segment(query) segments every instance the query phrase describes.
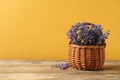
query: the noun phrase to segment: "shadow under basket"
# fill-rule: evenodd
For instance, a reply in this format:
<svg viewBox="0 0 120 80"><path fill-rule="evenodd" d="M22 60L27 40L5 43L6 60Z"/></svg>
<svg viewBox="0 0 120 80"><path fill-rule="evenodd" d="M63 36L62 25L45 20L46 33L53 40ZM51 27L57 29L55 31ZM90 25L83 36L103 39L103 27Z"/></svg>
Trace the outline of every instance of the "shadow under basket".
<svg viewBox="0 0 120 80"><path fill-rule="evenodd" d="M74 68L78 70L98 70L102 69L103 64L104 66L105 58L105 47L107 46L82 46L70 44L69 47L68 60L70 65Z"/></svg>

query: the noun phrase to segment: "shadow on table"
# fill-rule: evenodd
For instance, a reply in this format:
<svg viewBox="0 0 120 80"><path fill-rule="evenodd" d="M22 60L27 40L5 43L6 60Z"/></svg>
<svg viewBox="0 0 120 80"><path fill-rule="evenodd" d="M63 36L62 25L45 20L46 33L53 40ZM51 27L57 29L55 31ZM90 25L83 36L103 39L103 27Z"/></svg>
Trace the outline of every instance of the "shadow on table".
<svg viewBox="0 0 120 80"><path fill-rule="evenodd" d="M103 70L107 71L112 70L116 71L120 71L120 66L118 65L104 65L103 68Z"/></svg>

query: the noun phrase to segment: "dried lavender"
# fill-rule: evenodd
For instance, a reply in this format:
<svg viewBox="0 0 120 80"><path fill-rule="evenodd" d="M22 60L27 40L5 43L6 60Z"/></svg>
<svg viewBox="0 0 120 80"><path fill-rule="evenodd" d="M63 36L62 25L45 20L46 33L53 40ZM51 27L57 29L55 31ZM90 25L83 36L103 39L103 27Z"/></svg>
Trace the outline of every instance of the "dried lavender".
<svg viewBox="0 0 120 80"><path fill-rule="evenodd" d="M105 43L105 39L107 39L110 33L110 31L108 31L104 33L103 32L102 30L104 29L100 26L102 25L93 24L87 25L87 23L85 22L82 23L78 23L74 25L72 25L69 31L66 32L68 33L66 33L69 39L70 39L70 43L72 44L81 45L107 45Z"/></svg>
<svg viewBox="0 0 120 80"><path fill-rule="evenodd" d="M51 68L59 68L60 70L64 70L68 68L70 66L69 63L64 63L60 64L55 64L51 65Z"/></svg>

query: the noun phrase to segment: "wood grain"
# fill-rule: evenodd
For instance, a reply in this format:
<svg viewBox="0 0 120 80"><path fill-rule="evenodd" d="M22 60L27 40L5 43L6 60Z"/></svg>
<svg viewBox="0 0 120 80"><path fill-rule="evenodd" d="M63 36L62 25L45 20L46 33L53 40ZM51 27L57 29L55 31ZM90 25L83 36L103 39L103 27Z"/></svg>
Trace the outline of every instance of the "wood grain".
<svg viewBox="0 0 120 80"><path fill-rule="evenodd" d="M103 69L104 70L96 71L90 71L76 70L71 67L65 70L60 70L57 68L52 68L51 70L51 65L54 64L64 63L66 61L33 61L17 60L0 60L0 80L120 80L120 61L106 61L104 66Z"/></svg>

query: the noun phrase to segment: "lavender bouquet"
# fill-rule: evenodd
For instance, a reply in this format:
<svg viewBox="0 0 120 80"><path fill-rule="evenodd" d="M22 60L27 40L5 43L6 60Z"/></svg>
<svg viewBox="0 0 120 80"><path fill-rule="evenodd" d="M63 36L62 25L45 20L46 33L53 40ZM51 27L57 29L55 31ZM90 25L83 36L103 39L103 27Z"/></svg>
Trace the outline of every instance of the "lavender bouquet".
<svg viewBox="0 0 120 80"><path fill-rule="evenodd" d="M104 33L103 32L102 30L104 29L100 26L102 25L88 23L86 22L81 22L83 23L78 23L74 25L72 25L69 31L66 32L68 33L66 33L68 37L70 40L70 44L81 45L95 45L93 46L98 45L106 45L105 40L106 38L107 40L109 33L110 35L110 31L108 31Z"/></svg>

